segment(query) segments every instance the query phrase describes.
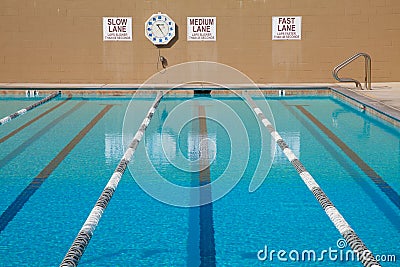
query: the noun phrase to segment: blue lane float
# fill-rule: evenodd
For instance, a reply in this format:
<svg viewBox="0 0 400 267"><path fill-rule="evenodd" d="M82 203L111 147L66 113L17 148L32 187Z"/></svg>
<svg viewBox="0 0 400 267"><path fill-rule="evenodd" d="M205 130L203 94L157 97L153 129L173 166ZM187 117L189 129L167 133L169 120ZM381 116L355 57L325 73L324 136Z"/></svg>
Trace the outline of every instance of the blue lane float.
<svg viewBox="0 0 400 267"><path fill-rule="evenodd" d="M337 209L312 176L292 151L270 122L249 95L244 91L243 96L264 125L268 130L275 141L296 170L305 184L320 204L331 221L340 233L345 239L347 243L356 254L364 267L379 267L381 266L372 253L366 246Z"/></svg>
<svg viewBox="0 0 400 267"><path fill-rule="evenodd" d="M38 106L43 104L56 97L60 95L61 95L61 91L56 91L58 92L54 92L48 96L34 103L29 106L14 113L1 119L0 121L0 125L2 125L24 114L28 111L33 109Z"/></svg>
<svg viewBox="0 0 400 267"><path fill-rule="evenodd" d="M142 138L146 129L158 106L163 96L163 92L159 91L152 105L142 123L131 142L128 149L125 152L123 156L96 203L79 232L60 265L61 267L72 266L77 266L85 250L88 245L99 222L118 185L119 182L138 145Z"/></svg>

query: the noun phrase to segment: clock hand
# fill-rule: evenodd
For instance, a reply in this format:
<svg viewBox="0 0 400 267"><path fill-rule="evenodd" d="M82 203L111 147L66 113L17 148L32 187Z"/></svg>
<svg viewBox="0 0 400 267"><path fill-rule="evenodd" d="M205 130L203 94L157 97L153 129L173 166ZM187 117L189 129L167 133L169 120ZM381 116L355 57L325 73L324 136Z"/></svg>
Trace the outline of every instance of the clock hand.
<svg viewBox="0 0 400 267"><path fill-rule="evenodd" d="M160 26L162 24L156 24L162 34L164 34Z"/></svg>

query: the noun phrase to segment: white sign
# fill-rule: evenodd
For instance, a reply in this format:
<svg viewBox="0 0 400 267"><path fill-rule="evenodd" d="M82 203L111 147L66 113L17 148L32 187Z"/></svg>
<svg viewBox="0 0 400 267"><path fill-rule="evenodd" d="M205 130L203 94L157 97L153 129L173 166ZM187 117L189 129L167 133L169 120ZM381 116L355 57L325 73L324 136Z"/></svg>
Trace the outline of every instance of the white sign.
<svg viewBox="0 0 400 267"><path fill-rule="evenodd" d="M292 17L286 16L284 17L272 17L272 40L301 40L301 23L302 17L300 16L294 16Z"/></svg>
<svg viewBox="0 0 400 267"><path fill-rule="evenodd" d="M130 17L103 17L103 41L132 41L132 18Z"/></svg>
<svg viewBox="0 0 400 267"><path fill-rule="evenodd" d="M187 17L187 41L216 41L216 17Z"/></svg>

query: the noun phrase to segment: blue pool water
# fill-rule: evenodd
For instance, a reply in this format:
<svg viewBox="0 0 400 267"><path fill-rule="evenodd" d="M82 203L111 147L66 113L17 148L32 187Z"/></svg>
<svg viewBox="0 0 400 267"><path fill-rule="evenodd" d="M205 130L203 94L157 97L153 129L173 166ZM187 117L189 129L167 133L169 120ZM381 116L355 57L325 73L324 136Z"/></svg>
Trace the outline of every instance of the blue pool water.
<svg viewBox="0 0 400 267"><path fill-rule="evenodd" d="M138 150L123 177L80 262L80 266L197 266L281 266L363 266L359 263L339 257L350 248L338 249L337 242L341 236L312 194L279 148L275 149L266 131L242 99L231 97L201 98L167 97L162 100L148 127ZM0 231L0 261L2 266L58 266L119 162L126 148L123 140L123 122L131 128L131 137L135 134L154 98L136 98L133 103L135 112L124 118L131 97L84 97L74 96L71 100L64 96L46 103L0 127L0 214L4 214L11 206L18 210L11 218L3 216L0 222L5 226ZM358 235L375 255L395 255L397 262L381 262L383 266L397 266L400 259L400 207L396 205L400 191L400 130L330 97L266 98L273 114L276 129ZM178 185L192 186L199 182L197 172L183 171L170 162L183 156L187 161L199 158L198 142L203 134L199 130L199 119L194 119L179 127L162 126L168 120L177 121L180 113L173 110L183 102L189 103L186 111L196 117L201 105L209 118L206 122L207 136L213 146L209 146L210 160L210 181L216 181L222 174L234 180L241 172L243 157L249 147L249 158L238 183L230 192L210 205L187 208L171 206L153 198L139 187L135 179L147 179L157 184L157 176L161 176ZM375 183L355 161L312 121L310 114L340 140L381 178ZM336 261L325 254L323 261L292 261L288 255L292 251L314 250L318 258L323 250L338 250ZM232 152L233 141L228 139L232 134L222 122L228 122L239 130L238 117L248 133L248 148L245 141L237 147L239 155ZM0 118L31 104L29 98L0 98ZM254 172L264 164L271 167L260 187L254 192L249 193L249 185ZM266 248L270 251L286 250L286 261L279 260L276 253L261 262L257 257L257 252ZM53 161L76 136L82 138L55 168ZM28 185L46 168L52 169L50 175L36 187ZM105 113L84 136L79 133L103 110ZM52 108L51 112L3 140L9 134ZM237 116L219 111L222 103L233 110ZM258 168L262 145L269 154ZM29 192L30 198L20 196L21 192ZM144 160L146 156L150 158L153 168ZM257 98L256 102L261 104L264 100ZM385 181L385 189L379 186Z"/></svg>

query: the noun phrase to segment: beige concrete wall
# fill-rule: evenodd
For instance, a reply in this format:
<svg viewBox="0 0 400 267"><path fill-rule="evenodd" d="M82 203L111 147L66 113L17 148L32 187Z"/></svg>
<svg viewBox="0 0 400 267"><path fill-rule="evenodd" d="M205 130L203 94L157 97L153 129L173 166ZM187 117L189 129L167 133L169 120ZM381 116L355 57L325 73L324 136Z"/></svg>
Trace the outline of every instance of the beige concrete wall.
<svg viewBox="0 0 400 267"><path fill-rule="evenodd" d="M144 37L144 23L150 15L159 11L166 13L175 20L179 28L179 37L173 47L161 49L161 54L167 58L170 65L196 60L209 60L231 65L246 74L257 83L328 82L334 82L331 73L333 67L346 58L359 51L370 53L372 60L373 82L400 81L400 0L394 0L200 0L162 0L156 1L134 0L0 0L0 82L82 83L141 83L157 71L158 49ZM186 16L217 16L217 42L186 42ZM103 16L133 16L133 42L102 42L102 20ZM271 41L271 16L302 16L302 41ZM362 79L363 62L360 58L354 65L343 71L342 75Z"/></svg>

